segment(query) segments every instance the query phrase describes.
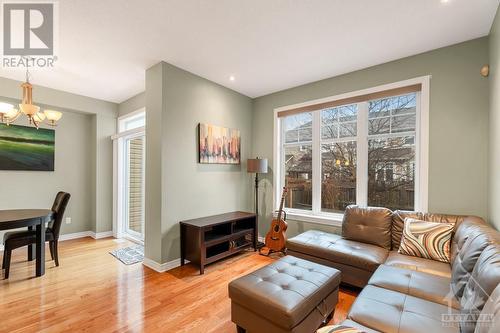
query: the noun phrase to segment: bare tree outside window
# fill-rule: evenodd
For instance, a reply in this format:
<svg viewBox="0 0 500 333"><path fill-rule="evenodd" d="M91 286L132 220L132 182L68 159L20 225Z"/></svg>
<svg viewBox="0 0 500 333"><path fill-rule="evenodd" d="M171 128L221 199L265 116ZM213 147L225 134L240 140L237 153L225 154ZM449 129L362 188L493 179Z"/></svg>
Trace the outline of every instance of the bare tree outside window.
<svg viewBox="0 0 500 333"><path fill-rule="evenodd" d="M322 174L321 193L321 210L325 212L338 213L343 212L348 205L356 203L356 181L357 147L356 141L357 131L357 105L348 105L321 111L321 170Z"/></svg>
<svg viewBox="0 0 500 333"><path fill-rule="evenodd" d="M312 211L313 201L321 200L316 207L326 213L342 213L348 205L358 203L357 182L361 180L368 183L367 192L362 195L367 198L367 206L379 206L395 209L413 210L415 191L416 121L417 93L374 100L288 116L282 119L283 130L282 135L283 144L281 153L284 163L284 181L289 190L284 207ZM321 181L321 198L313 198L313 172L319 172ZM313 153L320 161L320 170L313 170ZM362 170L367 170L367 175L358 174L359 163L363 163ZM317 136L313 138L313 128L318 131ZM366 126L360 131L359 126ZM362 157L357 155L363 151Z"/></svg>
<svg viewBox="0 0 500 333"><path fill-rule="evenodd" d="M288 189L287 196L285 202L285 207L306 210L312 210L312 143L312 113L304 113L285 118L284 127L285 146L284 151L285 175L285 185Z"/></svg>
<svg viewBox="0 0 500 333"><path fill-rule="evenodd" d="M416 94L400 96L369 102L368 175L368 206L381 206L393 209L414 210L415 169L415 139L416 117Z"/></svg>

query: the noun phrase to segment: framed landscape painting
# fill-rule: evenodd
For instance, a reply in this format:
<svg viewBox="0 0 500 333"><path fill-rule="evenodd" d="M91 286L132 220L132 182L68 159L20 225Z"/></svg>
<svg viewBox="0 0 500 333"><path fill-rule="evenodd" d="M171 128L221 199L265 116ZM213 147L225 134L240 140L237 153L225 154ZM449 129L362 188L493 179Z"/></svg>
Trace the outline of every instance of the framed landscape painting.
<svg viewBox="0 0 500 333"><path fill-rule="evenodd" d="M55 131L50 129L46 129L14 125L8 126L4 124L0 124L0 170L44 171L54 171L55 137Z"/></svg>
<svg viewBox="0 0 500 333"><path fill-rule="evenodd" d="M199 141L199 163L208 164L240 164L240 130L200 123L198 127Z"/></svg>

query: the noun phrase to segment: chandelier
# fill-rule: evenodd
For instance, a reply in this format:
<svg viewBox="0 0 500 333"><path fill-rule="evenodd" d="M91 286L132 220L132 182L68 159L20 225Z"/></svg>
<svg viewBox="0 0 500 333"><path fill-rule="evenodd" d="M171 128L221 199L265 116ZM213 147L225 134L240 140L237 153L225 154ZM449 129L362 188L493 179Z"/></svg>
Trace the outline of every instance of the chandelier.
<svg viewBox="0 0 500 333"><path fill-rule="evenodd" d="M44 123L51 126L56 126L57 121L61 119L63 113L52 110L44 110L42 113L39 106L33 104L32 95L33 86L29 81L29 72L27 69L26 74L26 81L21 85L23 93L23 97L18 110L11 104L3 102L0 102L0 122L9 125L17 120L21 115L25 115L28 119L30 125L34 126L38 129L40 125Z"/></svg>

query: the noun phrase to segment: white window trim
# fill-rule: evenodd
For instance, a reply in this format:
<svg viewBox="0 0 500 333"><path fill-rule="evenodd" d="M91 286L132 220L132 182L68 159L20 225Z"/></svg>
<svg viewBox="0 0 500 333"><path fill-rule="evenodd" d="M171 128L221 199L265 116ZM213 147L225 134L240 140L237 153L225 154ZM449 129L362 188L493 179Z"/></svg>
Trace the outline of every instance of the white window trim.
<svg viewBox="0 0 500 333"><path fill-rule="evenodd" d="M145 107L139 109L121 116L117 118L117 125L118 133L126 132L122 130L124 123L125 120L129 120L132 118L134 118L141 115L145 115L146 111Z"/></svg>
<svg viewBox="0 0 500 333"><path fill-rule="evenodd" d="M421 84L421 91L417 93L417 107L418 113L416 119L416 159L415 182L415 211L428 212L428 178L429 156L429 115L430 93L430 75L428 75L374 87L291 105L280 107L274 109L273 167L275 173L273 179L274 192L273 199L273 207L277 210L281 197L281 184L284 184L284 166L282 153L281 123L277 113L284 111L353 97L361 95L370 94L413 85ZM288 219L334 226L341 226L343 214L335 214L320 212L318 199L313 204L313 211L286 209ZM357 202L364 207L367 203L367 184L357 182ZM321 196L321 175L316 171L313 175L313 196L317 198ZM363 132L357 135L367 135L368 125L365 123L369 120L361 118L359 124L364 125L357 128ZM320 154L313 154L312 170L319 170ZM367 156L368 143L357 148L359 156ZM358 163L357 173L368 173L367 163ZM313 127L313 139L316 132L320 130L320 121L315 121ZM320 117L319 112L314 112L312 117ZM364 107L368 107L368 103L360 103ZM322 140L317 140L316 145L320 145ZM318 151L319 147L312 147ZM367 113L362 111L357 114Z"/></svg>

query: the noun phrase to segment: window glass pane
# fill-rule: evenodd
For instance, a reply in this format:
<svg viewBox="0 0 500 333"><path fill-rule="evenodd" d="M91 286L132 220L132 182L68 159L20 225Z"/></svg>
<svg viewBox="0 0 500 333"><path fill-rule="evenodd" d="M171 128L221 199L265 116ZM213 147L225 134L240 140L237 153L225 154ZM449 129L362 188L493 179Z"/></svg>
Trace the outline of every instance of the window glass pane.
<svg viewBox="0 0 500 333"><path fill-rule="evenodd" d="M284 158L285 164L285 185L288 189L288 191L285 202L285 207L298 209L311 210L312 208L312 145L302 145L300 146L285 146Z"/></svg>
<svg viewBox="0 0 500 333"><path fill-rule="evenodd" d="M310 128L300 129L299 132L299 141L303 142L312 141L312 127L308 127Z"/></svg>
<svg viewBox="0 0 500 333"><path fill-rule="evenodd" d="M357 149L355 140L354 141L343 142L327 144L322 144L322 159L321 163L322 171L322 184L321 207L323 212L335 212L339 213L343 212L348 205L356 203L356 171Z"/></svg>
<svg viewBox="0 0 500 333"><path fill-rule="evenodd" d="M338 118L338 108L335 108L331 109L327 109L322 111L321 113L322 123L323 125L332 123L337 122Z"/></svg>
<svg viewBox="0 0 500 333"><path fill-rule="evenodd" d="M384 134L389 133L390 131L390 117L385 117L383 118L369 119L369 135Z"/></svg>
<svg viewBox="0 0 500 333"><path fill-rule="evenodd" d="M357 134L357 126L356 122L357 118L357 104L350 105L327 109L321 111L321 120L322 124L321 131L321 139L332 139L350 137L355 137Z"/></svg>
<svg viewBox="0 0 500 333"><path fill-rule="evenodd" d="M338 138L338 125L336 124L328 124L330 125L322 126L321 134L322 138L323 139L333 139Z"/></svg>
<svg viewBox="0 0 500 333"><path fill-rule="evenodd" d="M385 134L389 133L410 132L415 131L416 123L416 93L405 95L370 101L369 104L369 135Z"/></svg>
<svg viewBox="0 0 500 333"><path fill-rule="evenodd" d="M303 113L299 114L290 116L283 118L283 123L285 143L303 142L307 142L312 141L312 113Z"/></svg>
<svg viewBox="0 0 500 333"><path fill-rule="evenodd" d="M125 131L140 127L145 126L145 115L146 114L142 113L141 114L127 118L123 120L123 130Z"/></svg>
<svg viewBox="0 0 500 333"><path fill-rule="evenodd" d="M290 143L297 142L298 140L298 135L299 131L297 130L290 130L285 132L285 141L286 143Z"/></svg>
<svg viewBox="0 0 500 333"><path fill-rule="evenodd" d="M384 139L369 139L368 144L369 148L368 157L368 205L373 206L386 207L393 210L397 209L414 210L415 168L415 136L403 136Z"/></svg>
<svg viewBox="0 0 500 333"><path fill-rule="evenodd" d="M393 119L392 126L392 131L393 133L402 132L415 131L416 123L416 115L414 114L409 114L405 115L395 116L391 119Z"/></svg>
<svg viewBox="0 0 500 333"><path fill-rule="evenodd" d="M357 117L357 104L353 104L353 105L342 106L337 108L338 109L338 113L339 121L341 122L352 121L356 121Z"/></svg>
<svg viewBox="0 0 500 333"><path fill-rule="evenodd" d="M127 229L142 234L142 230L144 222L144 143L144 136L135 138L127 139L128 153L126 157L128 163L127 167L128 189L127 187L128 218Z"/></svg>
<svg viewBox="0 0 500 333"><path fill-rule="evenodd" d="M355 122L352 122L348 123L341 123L340 122L339 135L341 138L350 137L355 137L357 132L357 123Z"/></svg>

